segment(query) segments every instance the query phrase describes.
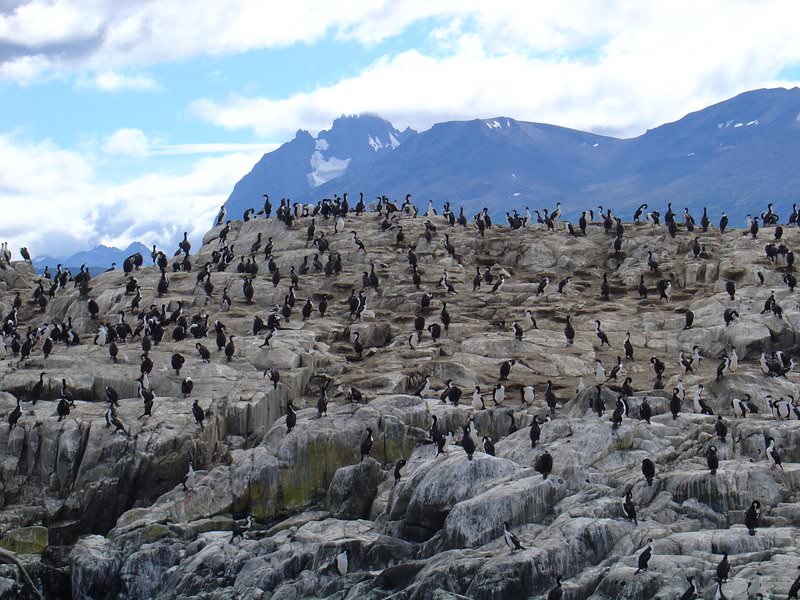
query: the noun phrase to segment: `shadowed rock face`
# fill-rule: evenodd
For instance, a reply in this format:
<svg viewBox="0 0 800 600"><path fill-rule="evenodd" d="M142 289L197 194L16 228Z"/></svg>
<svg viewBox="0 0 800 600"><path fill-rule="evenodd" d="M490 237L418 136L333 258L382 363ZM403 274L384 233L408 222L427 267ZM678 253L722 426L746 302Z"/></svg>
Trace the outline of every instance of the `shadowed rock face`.
<svg viewBox="0 0 800 600"><path fill-rule="evenodd" d="M9 350L0 364L0 414L7 416L21 399L21 415L15 427L0 424L0 544L9 546L36 531L36 554L26 559L37 582L52 593L70 586L74 598L387 598L514 598L546 594L559 574L570 597L636 598L677 597L686 589L686 574L700 578L702 594L711 595L714 569L725 551L732 566L725 593L739 598L758 571L769 594L786 594L797 572L800 420L780 399L798 398L795 372L777 378L761 373L761 352L794 355L800 318L795 298L783 282L786 264L767 260L763 251L774 230L763 228L756 241L736 230L670 234L662 227L626 223L622 250L615 255L611 236L595 223L579 237L533 225L515 230L493 226L481 238L475 228L450 227L440 215L429 219L438 228L429 244L423 236L425 217L394 216L392 227L382 230L383 215L348 216L342 232L318 215L315 226L342 257L343 273L299 275L295 307L263 348L266 331L252 334L255 315L263 319L291 293L289 271L318 252L307 240L308 217L289 228L274 219L230 222L227 240L237 257L224 272L211 268L212 294L196 283L198 270L224 246L216 226L192 256L192 272L168 272L168 292L158 297L159 270L147 265L134 272L142 298L134 314L124 272L109 272L91 279L89 295L101 308L96 320L71 281L42 309L31 301L38 279L27 265L15 263L0 272L0 315L9 315L16 291L22 295L17 332L70 321L82 344L57 343L46 360L41 338L25 361ZM121 310L134 330L152 305L165 335L148 353L154 364L148 379L156 397L149 417L138 394L143 333L119 343L117 363L102 338L93 343L100 323L116 324ZM166 321L181 301L187 318L208 316L208 336L173 340L176 323ZM261 232L252 305L245 302L237 258L246 256ZM374 264L379 289L363 289L368 302L359 319L352 316L346 299ZM105 426L105 386L119 392L118 414L128 435ZM550 380L557 407L531 448L532 419L550 414L544 387ZM634 389L618 427L612 428L612 416L626 376ZM236 347L230 361L217 347L213 323L219 319ZM608 380L628 332L635 354L615 380ZM75 399L69 415L59 422L56 410L63 378ZM743 527L745 512L758 499L763 511L754 537ZM274 286L262 250L270 236L281 280ZM759 413L734 417L731 400L750 396ZM494 402L502 362L513 359L501 404ZM415 289L407 259L408 243L414 244L422 283ZM463 391L458 407L440 400L449 379ZM739 363L717 380L717 365L735 346ZM784 468L769 468L766 438L774 437ZM703 358L688 373L678 364L679 351L690 357L695 345ZM664 390L655 389L651 356L665 362ZM714 415L698 414L692 402L698 383ZM476 266L492 271L495 280L472 292ZM636 574L637 556L652 539L650 570ZM639 525L623 517L622 500L630 489ZM676 420L669 412L673 388L687 392ZM512 553L503 541L504 521L524 547ZM536 465L545 450L553 457L553 470L545 480ZM646 484L640 467L645 457L657 465L653 485ZM720 467L712 477L706 465L707 448L715 444ZM417 315L425 318L424 334L413 346L408 343ZM466 425L476 449L470 461L460 445ZM715 436L716 413L724 415L728 430L724 442ZM761 310L773 290L783 318ZM440 455L430 433L433 415L445 444ZM191 413L193 399L207 412L202 431ZM657 280L672 281L670 300L658 299ZM795 227L785 227L783 242L792 249L800 238ZM709 258L694 258L690 247L697 234ZM577 333L568 347L563 332L568 314ZM191 460L197 475L187 491L181 485ZM287 433L287 401L293 403L297 424ZM601 346L594 329L597 318L612 347ZM347 574L339 575L336 558L348 549ZM368 457L359 450L369 428L374 441ZM534 386L533 404L522 403L521 387ZM186 357L179 375L170 364L174 352ZM653 412L650 425L639 419L645 399ZM610 300L601 299L602 273L608 273ZM650 297L641 300L636 288L643 273ZM255 522L243 535L237 520L249 514ZM30 397L42 371L43 388L35 405ZM740 319L725 326L723 311L736 309ZM442 242L446 231L458 257L451 259ZM442 324L442 336L434 342L426 326ZM196 343L210 349L210 363L201 362ZM180 390L186 375L195 383L188 398ZM308 298L315 308L306 320L300 311ZM433 294L429 310L419 308L424 292ZM695 314L693 327L684 330L686 308ZM607 371L597 389L596 359ZM323 295L329 301L325 318L316 310ZM269 367L280 373L277 385L264 376ZM352 229L365 244L366 254L352 243ZM507 280L497 293L489 291L502 273ZM437 285L445 270L453 293ZM551 285L537 296L538 284L546 275ZM726 281L736 282L735 300L725 290ZM441 313L446 304L451 323L445 331ZM484 451L484 436L494 444L494 457ZM324 392L328 403L320 417L317 402ZM512 322L523 326L522 340L515 339ZM559 293L558 282L569 275L573 282ZM538 328L530 328L524 311L531 310ZM401 248L395 243L399 225L406 236ZM648 268L648 251L653 251L658 270ZM755 268L764 273L765 285L756 285ZM364 347L359 355L354 348L355 331ZM3 570L0 586L14 586ZM485 407L472 396L478 385ZM431 391L418 395L428 377ZM232 302L223 308L223 288Z"/></svg>

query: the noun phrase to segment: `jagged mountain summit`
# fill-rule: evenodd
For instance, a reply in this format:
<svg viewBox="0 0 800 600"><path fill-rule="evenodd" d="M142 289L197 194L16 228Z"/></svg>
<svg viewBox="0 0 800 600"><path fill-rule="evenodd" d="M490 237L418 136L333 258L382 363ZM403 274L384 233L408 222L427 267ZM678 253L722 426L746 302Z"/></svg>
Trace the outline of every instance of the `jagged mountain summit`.
<svg viewBox="0 0 800 600"><path fill-rule="evenodd" d="M337 119L329 132L321 132L317 140L301 130L293 141L264 156L236 186L226 204L230 218L240 218L246 207L260 207L262 193L308 203L347 192L372 198L383 194L400 199L410 192L420 205L432 199L437 207L448 201L473 213L486 206L495 217L512 208L552 206L561 201L565 216L573 217L584 208L601 204L623 214L640 204L706 207L713 213L726 211L736 223L766 202L773 201L778 212L787 215L800 187L800 89L756 89L703 109L629 139L621 139L505 117L439 123L420 134L407 130L400 135L390 123L371 116L364 122L387 132L379 137L383 146L373 151L361 123L366 117ZM400 143L389 152L385 141L390 133Z"/></svg>
<svg viewBox="0 0 800 600"><path fill-rule="evenodd" d="M399 131L389 122L375 115L365 115L343 116L335 120L329 130L323 130L315 137L305 130L298 130L294 139L284 144L274 151L266 154L235 186L226 203L226 207L231 218L239 218L246 209L253 206L260 206L263 193L272 193L293 198L309 198L315 195L314 190L329 181L339 178L349 170L361 170L415 136L416 132L410 129Z"/></svg>

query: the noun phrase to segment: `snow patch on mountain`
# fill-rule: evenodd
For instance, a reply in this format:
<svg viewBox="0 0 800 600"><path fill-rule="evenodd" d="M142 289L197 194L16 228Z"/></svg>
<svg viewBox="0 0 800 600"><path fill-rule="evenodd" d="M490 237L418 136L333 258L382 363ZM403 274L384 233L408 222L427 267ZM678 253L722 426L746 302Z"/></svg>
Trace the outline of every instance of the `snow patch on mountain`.
<svg viewBox="0 0 800 600"><path fill-rule="evenodd" d="M311 172L307 174L308 182L310 186L317 187L343 174L348 169L351 158L341 159L334 157L325 158L322 153L329 148L328 142L324 139L316 139L315 146L315 150L310 157Z"/></svg>

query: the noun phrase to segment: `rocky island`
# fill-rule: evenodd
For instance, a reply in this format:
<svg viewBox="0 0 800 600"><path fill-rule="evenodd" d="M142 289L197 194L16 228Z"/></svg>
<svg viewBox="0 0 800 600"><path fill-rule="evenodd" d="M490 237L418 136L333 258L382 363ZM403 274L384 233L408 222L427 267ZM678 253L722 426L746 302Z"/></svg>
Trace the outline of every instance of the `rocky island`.
<svg viewBox="0 0 800 600"><path fill-rule="evenodd" d="M800 329L791 251L800 240L797 224L748 230L702 226L680 215L619 220L585 212L581 224L511 215L506 223L421 212L387 201L343 215L340 200L284 211L281 218L248 212L244 220L220 219L197 248L166 249L93 277L75 272L42 279L28 262L4 262L0 271L0 301L6 348L0 367L0 545L20 562L0 565L0 598L147 599L451 599L572 598L627 599L786 597L799 587L800 416L794 360Z"/></svg>

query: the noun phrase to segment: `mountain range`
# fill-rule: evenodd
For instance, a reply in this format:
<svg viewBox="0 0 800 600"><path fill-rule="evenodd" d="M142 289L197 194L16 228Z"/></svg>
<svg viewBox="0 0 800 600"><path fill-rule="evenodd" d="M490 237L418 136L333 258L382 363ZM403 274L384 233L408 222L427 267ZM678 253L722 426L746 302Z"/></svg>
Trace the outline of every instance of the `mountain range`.
<svg viewBox="0 0 800 600"><path fill-rule="evenodd" d="M142 253L146 260L150 257L151 250L143 244L138 242L134 242L124 249L102 245L97 245L93 249L76 253L70 256L60 258L48 256L33 257L33 265L37 272L42 272L45 266L49 266L52 273L58 263L65 268L69 268L73 273L77 273L81 265L86 265L93 275L110 267L112 263L116 263L118 268L122 268L122 262L129 256L137 252Z"/></svg>
<svg viewBox="0 0 800 600"><path fill-rule="evenodd" d="M270 194L274 206L281 197L308 203L348 191L353 204L361 191L368 200L383 194L401 200L408 192L423 210L431 199L437 207L448 201L471 214L486 206L495 217L513 209L552 207L559 201L566 217L574 217L587 208L605 205L626 216L642 202L663 210L670 201L676 211L686 206L699 213L705 205L713 217L725 210L735 223L746 214L760 212L772 201L783 220L800 191L800 88L751 90L650 130L635 138L622 139L545 124L521 121L508 117L442 122L423 132L397 130L391 123L374 115L344 116L334 121L331 129L314 136L300 129L293 140L266 154L236 185L226 203L229 218L240 218L246 208L262 206L264 193Z"/></svg>

